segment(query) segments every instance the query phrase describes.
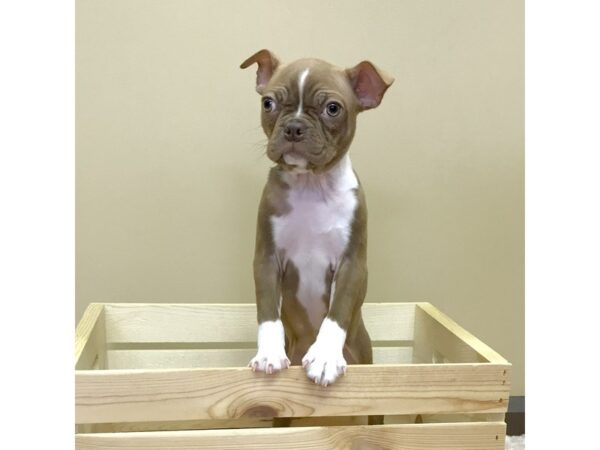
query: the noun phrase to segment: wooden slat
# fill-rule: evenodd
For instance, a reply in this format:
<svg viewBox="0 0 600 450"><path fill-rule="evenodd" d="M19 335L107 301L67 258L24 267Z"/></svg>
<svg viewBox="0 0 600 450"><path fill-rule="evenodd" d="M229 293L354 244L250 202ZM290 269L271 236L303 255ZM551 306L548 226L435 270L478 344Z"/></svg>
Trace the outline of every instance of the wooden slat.
<svg viewBox="0 0 600 450"><path fill-rule="evenodd" d="M393 341L397 340L412 341L414 334L414 318L416 303L364 303L362 309L364 322L372 341Z"/></svg>
<svg viewBox="0 0 600 450"><path fill-rule="evenodd" d="M186 349L184 350L108 350L108 369L159 369L182 368L206 368L229 367L244 367L256 353L256 349Z"/></svg>
<svg viewBox="0 0 600 450"><path fill-rule="evenodd" d="M419 317L418 311L423 311L434 321L436 331L439 335L439 330L445 330L444 335L440 340L442 342L447 341L446 336L454 336L462 342L464 345L482 357L478 360L502 364L507 364L508 361L491 348L462 327L430 303L423 302L418 304L416 316L417 321ZM435 331L430 329L429 331Z"/></svg>
<svg viewBox="0 0 600 450"><path fill-rule="evenodd" d="M257 333L256 308L253 304L124 304L105 304L107 339L108 344L158 342L163 343L178 343L201 342L205 343L224 342L255 342ZM413 339L415 303L368 303L363 306L363 316L372 340L382 340L389 341L396 340L409 341Z"/></svg>
<svg viewBox="0 0 600 450"><path fill-rule="evenodd" d="M75 345L75 365L76 369L81 369L104 368L105 362L105 341L104 304L92 303L86 309L76 328Z"/></svg>
<svg viewBox="0 0 600 450"><path fill-rule="evenodd" d="M259 450L276 449L308 449L318 450L355 449L368 450L383 449L410 450L502 450L504 446L505 423L499 422L486 423L432 424L367 426L335 427L317 427L257 429L153 432L94 434L76 434L76 450L118 449L139 449L170 450L177 449L198 450L203 449L214 450L255 449Z"/></svg>
<svg viewBox="0 0 600 450"><path fill-rule="evenodd" d="M141 343L148 342L171 343L201 342L205 343L226 342L249 342L256 341L257 326L256 319L256 307L252 304L106 304L107 343Z"/></svg>
<svg viewBox="0 0 600 450"><path fill-rule="evenodd" d="M90 428L84 433L103 433L124 432L157 431L194 430L217 429L262 428L269 428L273 427L273 418L241 418L243 419L221 420L206 420L184 421L158 422L137 422L115 423L91 424L81 425ZM292 418L289 426L334 426L367 425L367 416L339 416L337 417L322 417ZM410 422L397 422L400 423L414 423L414 420Z"/></svg>
<svg viewBox="0 0 600 450"><path fill-rule="evenodd" d="M254 373L247 368L113 371L77 371L76 376L76 423L133 422L279 416L291 417L382 414L417 414L487 412L505 412L508 404L509 383L506 378L506 365L487 364L408 365L394 365L350 366L348 374L326 388L311 383L301 367L293 367L273 375Z"/></svg>
<svg viewBox="0 0 600 450"><path fill-rule="evenodd" d="M143 350L107 350L107 368L116 370L131 369L159 369L184 368L245 367L256 352L255 348L249 349L177 349L157 350L153 349ZM374 347L373 351L374 363L379 364L408 364L412 362L412 347Z"/></svg>
<svg viewBox="0 0 600 450"><path fill-rule="evenodd" d="M150 422L136 422L89 424L79 426L89 427L89 429L79 433L103 433L157 431L195 430L216 429L259 428L257 427L268 428L272 427L273 419L269 418L242 418L244 419L226 420L198 420L176 421Z"/></svg>
<svg viewBox="0 0 600 450"><path fill-rule="evenodd" d="M471 413L469 414L429 414L407 415L385 415L385 424L399 424L422 423L447 423L478 422L505 422L505 413Z"/></svg>
<svg viewBox="0 0 600 450"><path fill-rule="evenodd" d="M187 430L254 428L258 427L269 428L273 427L273 418L243 418L228 420L204 420L157 422L136 422L114 423L92 424L80 425L80 427L89 427L80 433L92 433L136 432L143 431L164 431ZM472 413L470 414L433 414L411 415L386 415L384 424L444 423L479 422L505 422L505 413ZM291 419L290 426L334 426L367 425L367 416L331 416L329 417L304 417Z"/></svg>
<svg viewBox="0 0 600 450"><path fill-rule="evenodd" d="M427 364L460 363L481 363L488 362L485 358L434 319L428 312L418 307L415 312L415 330L414 351L414 359L416 363Z"/></svg>
<svg viewBox="0 0 600 450"><path fill-rule="evenodd" d="M412 364L413 352L412 347L373 347L373 360L374 364Z"/></svg>
<svg viewBox="0 0 600 450"><path fill-rule="evenodd" d="M510 371L511 366L506 360L454 322L449 319L433 306L427 303L421 303L416 307L415 316L414 363L434 363L438 364L453 363L485 363L490 362L507 365L506 371Z"/></svg>

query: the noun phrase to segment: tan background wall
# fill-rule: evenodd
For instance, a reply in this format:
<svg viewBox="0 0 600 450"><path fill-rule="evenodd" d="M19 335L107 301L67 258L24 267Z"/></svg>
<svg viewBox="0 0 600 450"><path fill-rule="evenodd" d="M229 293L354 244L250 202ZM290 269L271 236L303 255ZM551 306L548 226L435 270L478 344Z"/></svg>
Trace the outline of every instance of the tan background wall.
<svg viewBox="0 0 600 450"><path fill-rule="evenodd" d="M431 301L515 364L513 396L524 394L524 97L524 22L522 0L314 1L77 0L77 18L76 282L77 319L90 301L199 302L253 302L252 260L256 209L269 164L262 151L265 140L259 126L259 97L254 91L254 70L240 71L237 66L254 51L267 46L285 60L312 55L347 67L368 58L397 78L379 109L362 114L350 156L366 190L370 216L369 284L368 301Z"/></svg>

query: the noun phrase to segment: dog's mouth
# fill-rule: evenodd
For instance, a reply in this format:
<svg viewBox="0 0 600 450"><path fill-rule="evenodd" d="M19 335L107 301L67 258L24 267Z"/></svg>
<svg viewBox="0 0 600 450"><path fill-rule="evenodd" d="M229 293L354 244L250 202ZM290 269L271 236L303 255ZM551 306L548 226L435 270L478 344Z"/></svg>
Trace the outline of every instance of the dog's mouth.
<svg viewBox="0 0 600 450"><path fill-rule="evenodd" d="M267 156L281 168L284 170L298 173L311 172L317 172L328 163L331 158L327 151L326 145L308 141L294 142L284 141L277 139L269 141L267 148Z"/></svg>
<svg viewBox="0 0 600 450"><path fill-rule="evenodd" d="M314 165L311 163L300 157L296 158L289 154L281 156L277 163L279 167L286 171L298 173L303 173L311 171L314 169Z"/></svg>
<svg viewBox="0 0 600 450"><path fill-rule="evenodd" d="M306 158L303 153L295 149L293 143L290 150L282 154L282 158L284 162L288 165L297 167L303 169L305 169L308 163Z"/></svg>

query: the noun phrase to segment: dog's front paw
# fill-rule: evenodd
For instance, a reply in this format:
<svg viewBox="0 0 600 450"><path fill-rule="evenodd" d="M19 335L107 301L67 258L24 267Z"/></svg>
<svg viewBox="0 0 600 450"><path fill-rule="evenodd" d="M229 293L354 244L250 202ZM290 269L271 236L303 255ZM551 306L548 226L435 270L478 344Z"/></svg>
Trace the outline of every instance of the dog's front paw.
<svg viewBox="0 0 600 450"><path fill-rule="evenodd" d="M341 374L345 374L347 370L347 363L343 356L342 351L315 343L309 349L302 361L303 367L305 367L308 377L316 383L325 386L333 383Z"/></svg>
<svg viewBox="0 0 600 450"><path fill-rule="evenodd" d="M287 356L285 350L284 328L280 319L275 321L265 321L259 324L258 333L258 352L248 365L254 371L263 371L269 374L290 366L290 361Z"/></svg>
<svg viewBox="0 0 600 450"><path fill-rule="evenodd" d="M269 374L276 372L289 367L290 365L290 361L287 356L284 349L271 349L264 351L259 350L254 358L253 357L248 365L254 371L263 371Z"/></svg>

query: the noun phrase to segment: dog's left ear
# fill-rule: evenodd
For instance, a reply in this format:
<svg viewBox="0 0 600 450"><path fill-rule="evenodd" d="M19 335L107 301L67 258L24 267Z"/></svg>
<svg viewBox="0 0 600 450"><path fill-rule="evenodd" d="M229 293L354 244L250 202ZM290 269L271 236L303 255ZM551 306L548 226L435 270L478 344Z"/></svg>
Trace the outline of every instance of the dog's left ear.
<svg viewBox="0 0 600 450"><path fill-rule="evenodd" d="M273 53L266 49L262 49L245 60L240 66L240 68L245 69L255 63L258 64L256 84L256 92L261 93L267 84L280 63Z"/></svg>
<svg viewBox="0 0 600 450"><path fill-rule="evenodd" d="M377 107L380 103L386 91L395 80L369 61L363 61L354 67L346 70L350 83L361 106L364 110Z"/></svg>

